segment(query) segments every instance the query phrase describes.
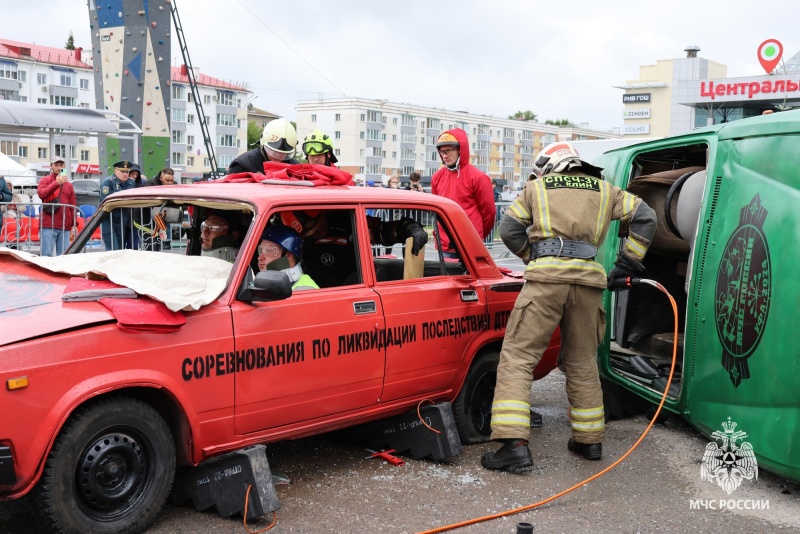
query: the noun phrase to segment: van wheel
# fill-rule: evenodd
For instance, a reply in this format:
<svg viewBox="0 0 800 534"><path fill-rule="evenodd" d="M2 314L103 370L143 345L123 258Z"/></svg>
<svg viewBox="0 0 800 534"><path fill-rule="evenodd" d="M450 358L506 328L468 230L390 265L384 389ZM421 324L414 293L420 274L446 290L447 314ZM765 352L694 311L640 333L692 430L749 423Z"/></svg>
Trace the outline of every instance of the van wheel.
<svg viewBox="0 0 800 534"><path fill-rule="evenodd" d="M175 450L170 430L158 412L150 406L133 398L103 399L77 411L64 426L47 458L42 477L37 486L35 497L39 520L45 524L46 529L55 532L85 532L130 533L143 531L154 520L164 504L172 485L176 465Z"/></svg>
<svg viewBox="0 0 800 534"><path fill-rule="evenodd" d="M454 417L462 444L480 443L489 441L491 430L490 422L491 418L491 408L493 400L499 359L499 353L491 350L476 357L471 366L461 390L452 407Z"/></svg>
<svg viewBox="0 0 800 534"><path fill-rule="evenodd" d="M606 416L606 420L613 419L622 419L643 413L647 410L648 404L645 400L612 381L602 376L600 378L603 396L604 411Z"/></svg>

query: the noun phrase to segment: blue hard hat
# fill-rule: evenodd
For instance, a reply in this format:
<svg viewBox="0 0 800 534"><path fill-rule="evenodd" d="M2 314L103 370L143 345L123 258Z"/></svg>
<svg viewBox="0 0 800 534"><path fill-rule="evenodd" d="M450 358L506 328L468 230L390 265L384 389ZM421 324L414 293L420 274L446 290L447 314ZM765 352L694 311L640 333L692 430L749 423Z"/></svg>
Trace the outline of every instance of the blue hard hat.
<svg viewBox="0 0 800 534"><path fill-rule="evenodd" d="M298 261L302 260L303 250L302 239L298 233L290 227L281 225L268 225L262 234L261 239L270 241L276 243L295 256Z"/></svg>

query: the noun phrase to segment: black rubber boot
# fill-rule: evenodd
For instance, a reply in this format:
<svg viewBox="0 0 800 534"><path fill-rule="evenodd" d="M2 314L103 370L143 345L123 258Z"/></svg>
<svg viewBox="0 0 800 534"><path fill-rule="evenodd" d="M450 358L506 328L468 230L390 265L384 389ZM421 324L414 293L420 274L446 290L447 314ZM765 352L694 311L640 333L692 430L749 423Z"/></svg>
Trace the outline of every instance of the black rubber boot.
<svg viewBox="0 0 800 534"><path fill-rule="evenodd" d="M590 460L600 460L602 457L602 443L585 444L579 443L572 438L570 438L568 442L568 450L575 453L582 454L585 459Z"/></svg>
<svg viewBox="0 0 800 534"><path fill-rule="evenodd" d="M526 469L533 465L531 454L526 440L509 440L501 448L494 452L487 452L482 455L481 463L484 468L501 470L518 469Z"/></svg>

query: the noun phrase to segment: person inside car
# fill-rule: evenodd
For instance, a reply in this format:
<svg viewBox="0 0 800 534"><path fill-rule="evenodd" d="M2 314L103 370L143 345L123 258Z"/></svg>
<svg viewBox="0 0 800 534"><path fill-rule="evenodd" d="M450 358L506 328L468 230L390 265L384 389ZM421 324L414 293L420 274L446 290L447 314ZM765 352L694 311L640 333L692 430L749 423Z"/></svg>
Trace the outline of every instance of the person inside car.
<svg viewBox="0 0 800 534"><path fill-rule="evenodd" d="M262 234L262 238L257 249L259 271L272 270L279 271L287 274L292 283L292 291L320 288L309 275L304 273L301 264L303 253L302 237L290 227L279 225L268 225Z"/></svg>
<svg viewBox="0 0 800 534"><path fill-rule="evenodd" d="M236 215L229 212L214 212L201 223L200 230L201 255L219 258L234 263L240 244L240 238L243 234L239 224L235 219Z"/></svg>

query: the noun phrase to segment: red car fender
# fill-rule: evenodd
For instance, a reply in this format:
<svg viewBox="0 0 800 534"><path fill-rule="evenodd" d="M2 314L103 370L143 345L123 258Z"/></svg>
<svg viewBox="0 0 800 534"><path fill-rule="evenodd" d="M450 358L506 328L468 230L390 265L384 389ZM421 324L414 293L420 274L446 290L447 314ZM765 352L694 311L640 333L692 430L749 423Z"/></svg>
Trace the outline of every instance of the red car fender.
<svg viewBox="0 0 800 534"><path fill-rule="evenodd" d="M181 385L168 374L149 369L129 369L90 377L75 385L62 396L48 411L42 422L41 429L54 429L48 433L40 431L29 446L24 461L19 464L19 474L34 472L33 478L22 480L23 486L8 494L8 498L16 498L28 493L41 477L46 457L50 452L58 435L69 418L78 408L91 399L114 391L133 388L149 388L162 390L173 400L180 415L186 423L177 429L182 435L176 435L175 428L171 428L178 447L184 446L184 456L194 463L198 463L193 450L189 449L189 443L196 443L194 438L199 425L195 411L185 408L191 405L191 401L181 395Z"/></svg>

